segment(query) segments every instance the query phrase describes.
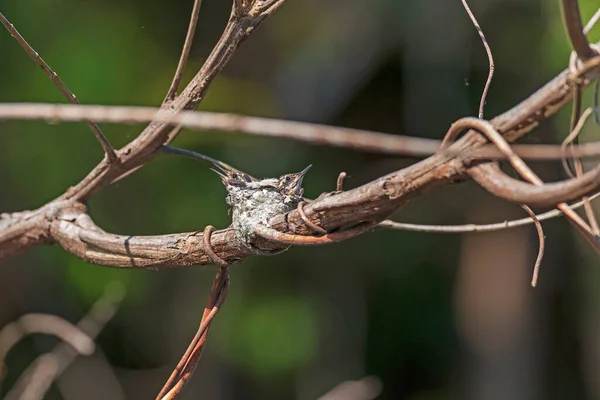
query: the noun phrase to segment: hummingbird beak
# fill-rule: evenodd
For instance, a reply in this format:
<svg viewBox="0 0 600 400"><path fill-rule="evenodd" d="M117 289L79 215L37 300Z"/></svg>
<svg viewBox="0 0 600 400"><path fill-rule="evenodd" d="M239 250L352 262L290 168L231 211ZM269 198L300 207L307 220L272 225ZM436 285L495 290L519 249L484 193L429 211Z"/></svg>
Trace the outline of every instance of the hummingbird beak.
<svg viewBox="0 0 600 400"><path fill-rule="evenodd" d="M297 194L301 194L302 192L302 185L304 177L308 171L312 166L312 164L308 166L303 170L295 175L294 180L290 186L291 188L290 192L296 193Z"/></svg>
<svg viewBox="0 0 600 400"><path fill-rule="evenodd" d="M228 177L223 173L221 172L216 169L212 168L209 169L214 172L223 180L224 180Z"/></svg>
<svg viewBox="0 0 600 400"><path fill-rule="evenodd" d="M211 158L207 156L204 156L203 160L214 167L210 169L218 174L223 180L225 178L233 172L239 172L238 170L227 164L218 160Z"/></svg>
<svg viewBox="0 0 600 400"><path fill-rule="evenodd" d="M251 181L253 178L241 171L221 161L210 158L211 157L204 156L204 161L215 167L210 169L214 172L222 179L223 183L235 176L237 173L238 177L236 179L246 180L250 179Z"/></svg>
<svg viewBox="0 0 600 400"><path fill-rule="evenodd" d="M211 170L218 174L222 178L232 171L236 170L235 169L227 164L217 160L208 157L204 160L215 168L211 168Z"/></svg>
<svg viewBox="0 0 600 400"><path fill-rule="evenodd" d="M247 183L248 182L256 181L256 178L253 177L223 162L216 160L213 159L209 160L205 160L215 167L210 169L214 172L220 177L225 185L230 184L234 184L238 185Z"/></svg>
<svg viewBox="0 0 600 400"><path fill-rule="evenodd" d="M204 160L211 165L215 167L216 168L209 168L218 175L221 179L224 184L227 180L229 175L231 175L232 168L228 165L217 160L207 158L207 159Z"/></svg>
<svg viewBox="0 0 600 400"><path fill-rule="evenodd" d="M210 168L215 172L223 179L230 175L234 173L239 173L241 176L243 173L235 168L221 161L212 158L203 154L188 150L173 147L164 145L160 151L163 154L168 154L184 156L193 159L200 160L216 168L216 169Z"/></svg>
<svg viewBox="0 0 600 400"><path fill-rule="evenodd" d="M312 164L308 166L305 169L298 173L300 183L302 183L302 180L308 171L312 166Z"/></svg>

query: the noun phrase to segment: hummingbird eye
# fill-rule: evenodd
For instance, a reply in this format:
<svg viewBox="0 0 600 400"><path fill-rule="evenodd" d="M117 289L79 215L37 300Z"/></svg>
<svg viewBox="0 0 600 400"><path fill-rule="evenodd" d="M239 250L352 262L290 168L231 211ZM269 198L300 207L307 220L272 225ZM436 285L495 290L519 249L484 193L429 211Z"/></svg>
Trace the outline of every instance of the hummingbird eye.
<svg viewBox="0 0 600 400"><path fill-rule="evenodd" d="M285 177L286 182L288 182L292 179L291 178L289 175Z"/></svg>

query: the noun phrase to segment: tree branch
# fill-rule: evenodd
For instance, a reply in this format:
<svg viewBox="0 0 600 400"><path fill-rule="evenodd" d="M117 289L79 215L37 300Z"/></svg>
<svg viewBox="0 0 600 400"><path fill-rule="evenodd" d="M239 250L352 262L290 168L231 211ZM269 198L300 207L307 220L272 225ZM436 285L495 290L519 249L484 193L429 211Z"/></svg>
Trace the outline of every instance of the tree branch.
<svg viewBox="0 0 600 400"><path fill-rule="evenodd" d="M8 226L7 230L0 229L0 254L5 257L25 248L55 240L72 253L88 261L109 266L159 268L208 263L202 248L202 235L195 233L142 237L118 236L106 233L97 227L74 200L78 198L86 198L103 185L106 176L104 172L93 179L88 179L71 191L66 204L57 208L55 201L29 214L29 229L19 229L21 219L12 215L0 221L0 227ZM486 139L474 131L470 131L448 149L401 170L391 173L355 189L331 195L323 195L304 207L305 215L315 224L330 232L350 224L379 222L410 200L436 187L463 179L470 170L460 155L483 145ZM571 99L572 93L570 89L575 82L584 88L598 73L600 57L595 57L582 65L574 72L564 71L534 94L510 110L493 119L491 123L507 140L514 141L536 127L541 120L552 115ZM194 115L189 113L176 114L174 109L163 110L155 117L162 122L155 122L137 139L122 150L124 154L131 150L123 162L129 167L138 163L148 154L152 155L158 150L153 147L161 142L155 137L168 134L166 128L183 122ZM305 225L299 212L295 210L287 214L274 217L269 226L279 232L292 235L312 235L310 228ZM231 229L214 233L213 245L218 256L228 262L234 262L249 256L242 250L233 248ZM28 109L29 117L78 120L83 116L68 116L75 106L49 106L43 115L37 110ZM255 245L266 250L282 249L281 244L259 239ZM204 92L191 83L181 96ZM586 186L584 191L592 190L600 183L597 179ZM27 235L32 231L40 232L40 236L32 238ZM556 186L546 189L548 184L534 190L554 190ZM572 197L566 193L558 202ZM102 115L87 116L94 120ZM1 106L0 112L5 111L7 106ZM212 65L221 65L215 61L211 61ZM533 200L528 192L527 200ZM193 99L183 105L193 103Z"/></svg>
<svg viewBox="0 0 600 400"><path fill-rule="evenodd" d="M89 116L96 121L115 123L136 123L154 121L176 124L190 128L228 132L237 132L259 136L285 138L321 145L327 145L381 153L417 156L427 156L436 152L440 144L438 140L404 136L347 128L300 122L203 111L183 111L177 114L168 114L156 108L148 107L114 106L94 106L64 107L57 105L34 103L0 104L0 119L46 119L54 121L81 121Z"/></svg>

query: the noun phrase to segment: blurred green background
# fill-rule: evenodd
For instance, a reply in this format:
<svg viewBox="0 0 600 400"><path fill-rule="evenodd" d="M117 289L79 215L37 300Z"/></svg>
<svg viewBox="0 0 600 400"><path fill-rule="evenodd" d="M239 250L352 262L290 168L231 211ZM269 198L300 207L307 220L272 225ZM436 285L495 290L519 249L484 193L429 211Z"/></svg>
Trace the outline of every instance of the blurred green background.
<svg viewBox="0 0 600 400"><path fill-rule="evenodd" d="M537 289L528 287L538 243L532 226L494 234L444 235L377 230L344 243L318 248L293 248L278 257L254 257L233 268L230 296L213 325L206 350L184 398L231 399L433 399L600 399L600 275L597 258L563 220L546 222L547 249ZM459 0L288 0L243 46L214 83L200 109L308 121L440 139L452 121L476 113L487 70L484 49ZM78 359L51 388L49 399L149 399L156 395L196 330L215 270L213 266L159 271L119 270L87 264L55 246L46 246L8 260L0 267L0 327L30 312L54 313L74 323L82 318L110 281L121 281L128 291L122 307L98 338L98 349L92 357ZM127 0L2 0L0 10L58 73L83 104L159 105L169 87L188 24L192 1ZM132 236L201 230L209 223L223 229L230 221L220 180L202 163L170 157L157 159L126 179L102 191L89 202L91 217L106 231ZM570 49L556 0L469 1L487 37L497 65L485 112L491 118L523 99L567 66ZM103 156L99 145L84 124L2 121L0 127L0 212L10 212L37 208L80 180ZM387 156L235 134L183 130L174 145L205 153L258 176L276 176L314 164L305 181L306 196L314 198L321 192L333 190L338 172L347 171L346 188L352 188L417 161L413 158ZM496 200L471 183L440 189L400 209L395 220L435 224L498 221L523 217L518 207ZM58 90L4 30L0 32L0 102L65 102ZM204 0L186 78L193 76L217 40L229 14L230 1ZM35 356L52 349L58 339L35 335L20 342L7 356L8 371L0 392L3 396ZM568 133L569 106L525 140L531 143L556 143ZM144 126L101 125L115 147L129 142ZM533 164L543 178L554 181L564 177L558 162ZM580 5L586 22L598 5L597 0L581 0ZM583 140L598 139L599 127L590 122L583 133ZM600 28L589 37L598 41Z"/></svg>

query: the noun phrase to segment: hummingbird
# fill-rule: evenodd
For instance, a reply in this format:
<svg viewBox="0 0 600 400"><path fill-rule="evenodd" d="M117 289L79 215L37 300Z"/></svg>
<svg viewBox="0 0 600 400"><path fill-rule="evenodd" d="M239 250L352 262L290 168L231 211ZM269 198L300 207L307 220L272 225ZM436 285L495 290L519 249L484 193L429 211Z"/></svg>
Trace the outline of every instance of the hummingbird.
<svg viewBox="0 0 600 400"><path fill-rule="evenodd" d="M273 253L263 251L252 244L256 237L255 228L258 224L268 226L271 218L290 211L297 207L300 202L304 200L302 196L303 194L302 182L311 165L297 173L285 174L278 178L267 178L259 180L234 168L233 169L222 163L214 163L214 170L220 177L228 193L226 201L231 207L232 224L238 244L257 254L268 255Z"/></svg>
<svg viewBox="0 0 600 400"><path fill-rule="evenodd" d="M263 252L251 243L256 237L255 228L258 223L268 226L269 220L275 216L292 210L297 207L300 202L304 200L302 196L304 191L302 187L303 180L311 165L299 172L286 174L276 178L258 179L225 163L199 153L167 146L163 146L161 153L182 155L187 157L202 160L212 166L212 170L219 176L227 192L226 202L231 208L232 224L238 244L258 254L272 254Z"/></svg>
<svg viewBox="0 0 600 400"><path fill-rule="evenodd" d="M278 190L291 196L297 196L301 199L304 191L302 187L302 183L305 175L312 166L312 164L301 171L297 173L286 174L281 176L278 180L277 185Z"/></svg>
<svg viewBox="0 0 600 400"><path fill-rule="evenodd" d="M229 192L228 187L243 187L249 189L267 188L272 187L284 194L301 199L304 191L302 187L303 178L312 166L310 165L300 172L285 174L278 178L267 178L260 180L223 162L199 153L183 149L167 146L163 146L160 152L167 154L182 155L194 159L198 159L207 163L212 166L211 170L218 174L221 178L224 185Z"/></svg>
<svg viewBox="0 0 600 400"><path fill-rule="evenodd" d="M312 165L297 173L291 173L283 175L278 178L270 178L258 179L248 174L238 170L224 163L218 161L210 164L216 168L211 168L221 179L228 193L228 198L227 202L233 207L237 202L236 197L240 197L246 198L260 191L273 191L282 196L284 203L293 203L296 205L303 200L302 196L304 191L302 185L304 177Z"/></svg>

